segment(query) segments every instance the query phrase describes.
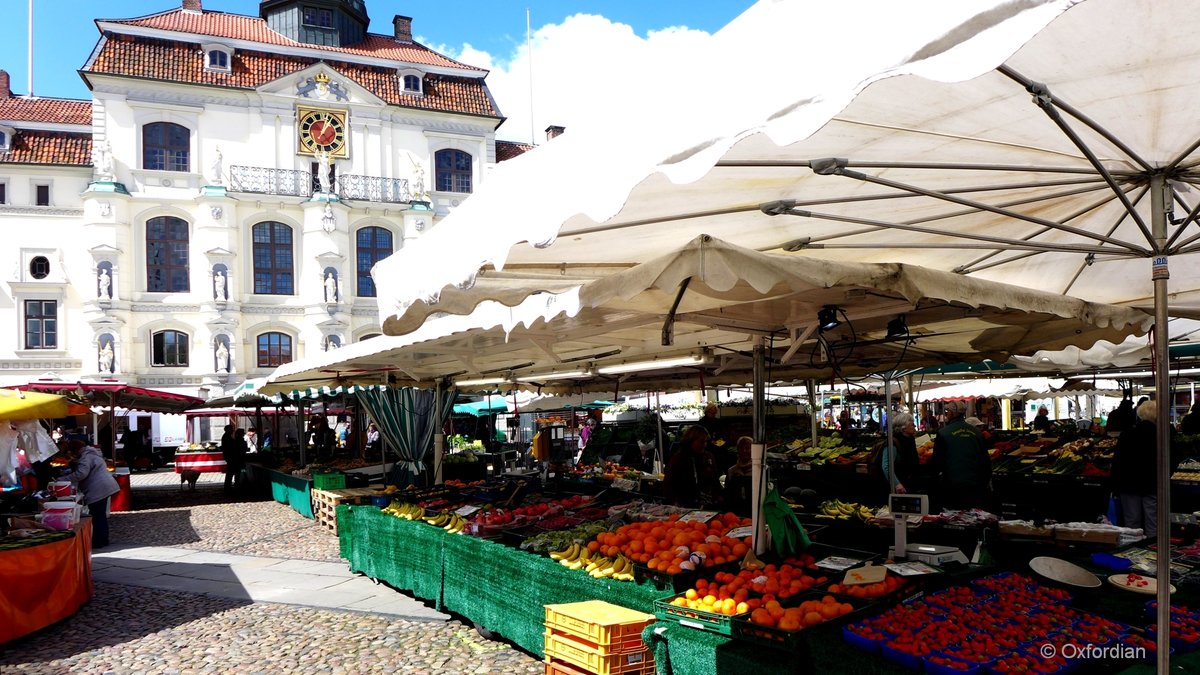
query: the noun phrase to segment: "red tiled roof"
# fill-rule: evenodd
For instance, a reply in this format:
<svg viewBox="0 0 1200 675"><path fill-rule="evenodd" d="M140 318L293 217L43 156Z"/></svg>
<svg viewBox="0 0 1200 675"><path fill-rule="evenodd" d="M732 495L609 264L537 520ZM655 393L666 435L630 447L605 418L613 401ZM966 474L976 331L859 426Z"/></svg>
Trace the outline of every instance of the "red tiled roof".
<svg viewBox="0 0 1200 675"><path fill-rule="evenodd" d="M207 11L202 13L184 12L182 8L157 14L125 20L103 20L112 23L221 38L255 41L268 45L305 47L333 52L373 57L424 65L463 69L476 69L453 60L416 43L401 43L388 36L369 34L363 42L345 47L314 45L297 42L270 29L265 21L258 17Z"/></svg>
<svg viewBox="0 0 1200 675"><path fill-rule="evenodd" d="M0 91L0 120L87 125L92 125L92 109L91 102L87 100L48 98L29 98L3 95L7 92Z"/></svg>
<svg viewBox="0 0 1200 675"><path fill-rule="evenodd" d="M252 89L307 68L319 60L313 58L240 50L236 51L228 74L204 71L202 51L196 44L114 34L105 43L87 72L100 73L213 86ZM494 117L501 117L482 79L430 74L425 76L423 97L404 94L402 83L394 69L333 61L325 61L331 68L373 93L388 104L412 108Z"/></svg>
<svg viewBox="0 0 1200 675"><path fill-rule="evenodd" d="M18 130L13 139L10 150L0 153L0 163L45 164L79 166L91 166L92 136L88 134L30 130Z"/></svg>
<svg viewBox="0 0 1200 675"><path fill-rule="evenodd" d="M519 156L534 149L536 146L524 143L497 140L495 144L496 150L496 161L499 163Z"/></svg>

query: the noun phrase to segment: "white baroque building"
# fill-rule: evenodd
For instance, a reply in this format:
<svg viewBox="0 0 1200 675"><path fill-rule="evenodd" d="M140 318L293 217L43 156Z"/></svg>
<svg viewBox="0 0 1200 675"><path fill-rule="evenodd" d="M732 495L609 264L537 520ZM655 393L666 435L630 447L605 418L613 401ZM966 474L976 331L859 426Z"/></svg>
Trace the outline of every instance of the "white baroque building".
<svg viewBox="0 0 1200 675"><path fill-rule="evenodd" d="M395 16L393 35L369 34L365 0L263 0L257 17L205 11L200 0L183 0L182 5L146 17L97 20L100 38L80 73L93 93L90 101L36 98L12 95L7 74L0 70L0 218L7 242L0 249L0 270L7 270L0 308L10 319L0 337L0 387L52 376L65 381L107 379L192 395L215 396L291 360L380 333L371 266L441 219L465 198L493 164L530 147L494 140L503 119L485 83L486 72L452 60L413 41L409 17Z"/></svg>

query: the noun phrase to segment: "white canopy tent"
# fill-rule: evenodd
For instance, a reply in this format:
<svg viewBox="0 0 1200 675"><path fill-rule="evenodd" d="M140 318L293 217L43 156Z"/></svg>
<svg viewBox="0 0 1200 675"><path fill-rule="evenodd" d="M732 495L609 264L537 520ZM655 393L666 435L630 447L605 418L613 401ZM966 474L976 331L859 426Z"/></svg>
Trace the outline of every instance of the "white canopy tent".
<svg viewBox="0 0 1200 675"><path fill-rule="evenodd" d="M422 240L376 267L383 313L400 315L413 300L436 297L446 284L459 284L481 265L509 266L550 260L578 266L644 260L676 246L680 237L708 234L750 248L837 260L900 261L1102 301L1154 309L1159 327L1172 315L1200 317L1200 266L1183 262L1200 247L1195 227L1200 201L1190 194L1200 153L1200 80L1194 76L1200 57L1200 14L1188 0L1033 0L1026 2L762 2L734 21L698 53L676 54L664 73L644 72L644 78L670 83L655 100L641 100L602 133L579 128L496 171L482 190ZM1166 408L1159 406L1160 502L1168 501ZM1158 398L1167 397L1166 340L1161 334L1155 344ZM510 198L533 185L548 199L513 212ZM731 112L721 105L729 92L712 82L736 82L742 92ZM1159 669L1167 663L1166 633L1160 636ZM1167 509L1160 510L1159 533L1165 547ZM1160 599L1160 623L1167 620L1165 590Z"/></svg>

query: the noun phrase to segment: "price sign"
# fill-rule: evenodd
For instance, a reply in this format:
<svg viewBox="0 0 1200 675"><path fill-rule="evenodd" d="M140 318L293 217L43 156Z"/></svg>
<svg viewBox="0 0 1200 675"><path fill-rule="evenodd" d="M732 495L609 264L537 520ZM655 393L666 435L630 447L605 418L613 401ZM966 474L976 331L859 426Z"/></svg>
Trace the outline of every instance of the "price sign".
<svg viewBox="0 0 1200 675"><path fill-rule="evenodd" d="M754 528L753 526L741 526L730 529L725 536L738 539L750 536L752 536Z"/></svg>
<svg viewBox="0 0 1200 675"><path fill-rule="evenodd" d="M480 510L480 506L469 505L458 508L455 513L463 517L468 517Z"/></svg>
<svg viewBox="0 0 1200 675"><path fill-rule="evenodd" d="M796 470L803 471L808 471L812 468L811 464L807 463L800 463L795 466Z"/></svg>
<svg viewBox="0 0 1200 675"><path fill-rule="evenodd" d="M679 522L697 522L706 523L718 514L716 512L708 511L692 511L680 517Z"/></svg>
<svg viewBox="0 0 1200 675"><path fill-rule="evenodd" d="M623 478L615 478L612 482L612 487L616 489L627 491L637 491L639 488L639 482L634 480Z"/></svg>
<svg viewBox="0 0 1200 675"><path fill-rule="evenodd" d="M838 571L846 570L861 564L861 560L837 556L830 556L815 563L817 567Z"/></svg>

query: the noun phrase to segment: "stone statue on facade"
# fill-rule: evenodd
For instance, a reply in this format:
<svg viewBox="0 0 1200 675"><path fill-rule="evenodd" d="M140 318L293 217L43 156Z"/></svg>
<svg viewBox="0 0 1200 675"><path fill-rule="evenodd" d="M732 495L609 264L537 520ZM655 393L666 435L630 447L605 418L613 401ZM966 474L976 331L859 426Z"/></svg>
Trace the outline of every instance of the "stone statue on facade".
<svg viewBox="0 0 1200 675"><path fill-rule="evenodd" d="M98 275L98 299L105 300L111 299L111 278L106 268L100 268Z"/></svg>
<svg viewBox="0 0 1200 675"><path fill-rule="evenodd" d="M316 153L316 158L318 162L318 181L321 193L326 194L330 194L331 184L330 171L331 173L331 159L328 152L323 150Z"/></svg>
<svg viewBox="0 0 1200 675"><path fill-rule="evenodd" d="M217 372L228 372L229 370L230 354L228 349L223 341L219 341L217 347L215 355L216 357Z"/></svg>
<svg viewBox="0 0 1200 675"><path fill-rule="evenodd" d="M224 272L220 270L216 270L213 275L214 293L214 298L218 301L223 301L227 300L226 278Z"/></svg>
<svg viewBox="0 0 1200 675"><path fill-rule="evenodd" d="M108 373L112 373L114 365L114 352L111 340L105 342L99 353L99 368L100 372Z"/></svg>
<svg viewBox="0 0 1200 675"><path fill-rule="evenodd" d="M222 185L223 183L222 177L223 173L223 156L218 145L215 149L215 156L210 168L211 168L211 174L209 179L210 185Z"/></svg>
<svg viewBox="0 0 1200 675"><path fill-rule="evenodd" d="M425 191L424 170L423 164L410 156L410 160L413 165L413 176L412 199L415 201L428 201L428 196Z"/></svg>
<svg viewBox="0 0 1200 675"><path fill-rule="evenodd" d="M94 173L95 177L104 180L112 179L113 175L113 162L112 158L111 147L106 139L93 149L92 158Z"/></svg>
<svg viewBox="0 0 1200 675"><path fill-rule="evenodd" d="M324 281L324 289L325 301L328 303L332 303L337 302L337 281L333 273L334 272L327 272L327 275Z"/></svg>

